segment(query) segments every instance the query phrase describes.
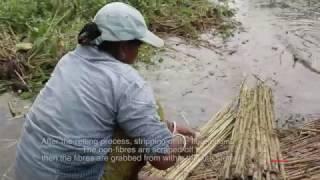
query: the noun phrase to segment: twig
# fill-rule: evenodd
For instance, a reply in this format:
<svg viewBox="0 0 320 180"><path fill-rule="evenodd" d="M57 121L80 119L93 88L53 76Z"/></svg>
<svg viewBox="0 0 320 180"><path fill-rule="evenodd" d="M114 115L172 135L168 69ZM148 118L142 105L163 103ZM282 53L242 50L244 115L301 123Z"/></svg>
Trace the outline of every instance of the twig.
<svg viewBox="0 0 320 180"><path fill-rule="evenodd" d="M14 71L15 73L23 84L24 84L26 88L30 91L30 90L27 84L21 75L15 70Z"/></svg>

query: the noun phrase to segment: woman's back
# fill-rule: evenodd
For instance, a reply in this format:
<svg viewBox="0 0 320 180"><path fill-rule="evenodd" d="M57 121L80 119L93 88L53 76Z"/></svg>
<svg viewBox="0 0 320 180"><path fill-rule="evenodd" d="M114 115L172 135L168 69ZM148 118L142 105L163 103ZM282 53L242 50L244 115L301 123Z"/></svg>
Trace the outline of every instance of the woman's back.
<svg viewBox="0 0 320 180"><path fill-rule="evenodd" d="M144 82L132 67L116 60L107 54L99 51L94 48L80 46L74 51L69 53L63 57L57 65L51 77L36 99L30 111L26 116L25 131L29 131L28 136L23 136L18 148L18 158L27 162L33 162L39 168L55 175L65 175L69 177L73 174L77 179L82 178L87 179L92 177L97 179L96 175L101 173L105 159L110 147L113 130L116 125L115 119L117 115L117 109L120 96L124 95L127 88L132 84L143 84ZM19 151L19 148L24 149L24 151ZM29 146L25 149L23 146Z"/></svg>

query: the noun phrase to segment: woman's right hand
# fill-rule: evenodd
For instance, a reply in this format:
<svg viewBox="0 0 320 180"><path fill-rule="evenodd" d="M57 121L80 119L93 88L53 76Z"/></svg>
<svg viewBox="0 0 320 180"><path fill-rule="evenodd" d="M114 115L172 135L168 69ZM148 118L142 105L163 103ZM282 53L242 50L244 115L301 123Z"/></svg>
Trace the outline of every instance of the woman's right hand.
<svg viewBox="0 0 320 180"><path fill-rule="evenodd" d="M180 155L184 157L190 156L194 154L196 154L197 144L198 146L197 141L197 139L193 137L187 136L186 137L186 149L185 147L183 151Z"/></svg>
<svg viewBox="0 0 320 180"><path fill-rule="evenodd" d="M161 157L161 160L157 161L149 161L152 165L158 169L163 170L167 169L167 168L171 167L175 164L178 157L179 156L188 157L196 153L197 142L196 138L194 138L191 136L185 136L181 134L177 135L176 133L174 136L173 134L173 138L170 145L170 151L171 151L168 155L164 156Z"/></svg>
<svg viewBox="0 0 320 180"><path fill-rule="evenodd" d="M191 136L187 136L180 134L179 135L175 135L174 138L175 143L177 144L175 149L174 150L174 151L178 152L174 154L179 155L185 157L190 156L196 153L197 143L197 139ZM183 144L185 143L186 145Z"/></svg>

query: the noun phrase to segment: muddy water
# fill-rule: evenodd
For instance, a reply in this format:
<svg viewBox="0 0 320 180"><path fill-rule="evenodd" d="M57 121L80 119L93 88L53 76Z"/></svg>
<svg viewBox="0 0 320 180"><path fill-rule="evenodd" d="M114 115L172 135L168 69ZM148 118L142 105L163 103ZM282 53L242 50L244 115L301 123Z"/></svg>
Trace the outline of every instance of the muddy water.
<svg viewBox="0 0 320 180"><path fill-rule="evenodd" d="M295 119L302 120L311 117L318 117L320 113L320 86L317 82L320 82L320 2L304 0L292 0L288 2L284 0L235 0L235 6L238 10L237 18L242 24L242 30L223 44L220 39L212 37L209 33L201 37L209 42L197 48L178 38L167 38L168 49L158 55L162 62L147 68L141 67L140 69L145 78L150 81L158 98L162 104L168 120L174 120L192 127L197 127L203 124L238 94L240 84L245 77L250 77L254 75L268 82L273 88L275 96L275 104L278 118L281 119L279 125L289 126L286 120ZM23 120L19 119L11 119L7 103L12 100L12 96L6 95L0 98L0 179L12 179L12 167L16 143L19 136ZM21 109L27 109L26 102L19 102Z"/></svg>
<svg viewBox="0 0 320 180"><path fill-rule="evenodd" d="M204 36L203 38L211 42L210 48L216 47L214 51L206 47L195 48L176 38L168 39L167 44L172 48L163 54L164 61L156 67L150 68L144 72L145 77L150 81L165 110L167 119L174 120L187 124L193 127L200 126L204 123L215 113L235 96L238 92L240 83L245 77L255 75L269 83L273 88L275 96L275 104L278 118L281 119L279 125L289 126L293 119L297 119L302 121L306 118L314 118L320 114L320 90L320 73L320 7L320 2L315 0L311 2L294 0L290 1L280 0L269 1L263 0L235 0L235 6L238 10L237 18L242 24L242 32L236 35L223 45L216 39ZM287 120L290 120L288 125Z"/></svg>

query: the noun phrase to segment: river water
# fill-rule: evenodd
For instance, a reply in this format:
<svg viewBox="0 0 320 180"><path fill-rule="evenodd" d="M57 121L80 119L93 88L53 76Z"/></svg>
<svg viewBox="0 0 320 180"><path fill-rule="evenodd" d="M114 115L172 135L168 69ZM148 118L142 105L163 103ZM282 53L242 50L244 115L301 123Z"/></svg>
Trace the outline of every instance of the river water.
<svg viewBox="0 0 320 180"><path fill-rule="evenodd" d="M238 11L236 18L242 23L241 30L224 45L216 38L209 36L203 36L203 38L210 41L212 45L196 48L177 38L168 39L167 43L172 48L161 55L164 61L156 67L148 68L143 74L151 83L165 110L167 119L181 122L192 127L201 126L234 97L238 94L240 84L246 77L255 76L267 81L273 88L275 96L276 115L281 120L279 125L287 126L286 122L293 119L302 121L306 118L316 118L320 113L320 96L319 92L320 86L319 82L320 78L320 1L303 1L293 0L289 1L281 0L268 1L264 0L235 0L234 6Z"/></svg>
<svg viewBox="0 0 320 180"><path fill-rule="evenodd" d="M141 73L151 84L164 109L166 119L173 120L191 127L198 127L202 125L238 94L241 82L247 77L255 76L266 81L274 89L276 115L279 120L279 126L290 127L296 120L300 122L308 118L317 118L320 114L320 84L320 0L236 0L233 5L237 10L236 19L242 23L240 30L225 43L209 34L205 34L201 37L209 42L202 46L196 47L178 38L167 38L167 49L158 55L163 61L153 66L146 67L140 67ZM13 96L6 94L0 98L0 180L12 179L12 169L15 152L16 142L19 137L23 121L22 119L11 119L7 103L12 101ZM21 101L14 98L21 110L27 110L30 103Z"/></svg>

